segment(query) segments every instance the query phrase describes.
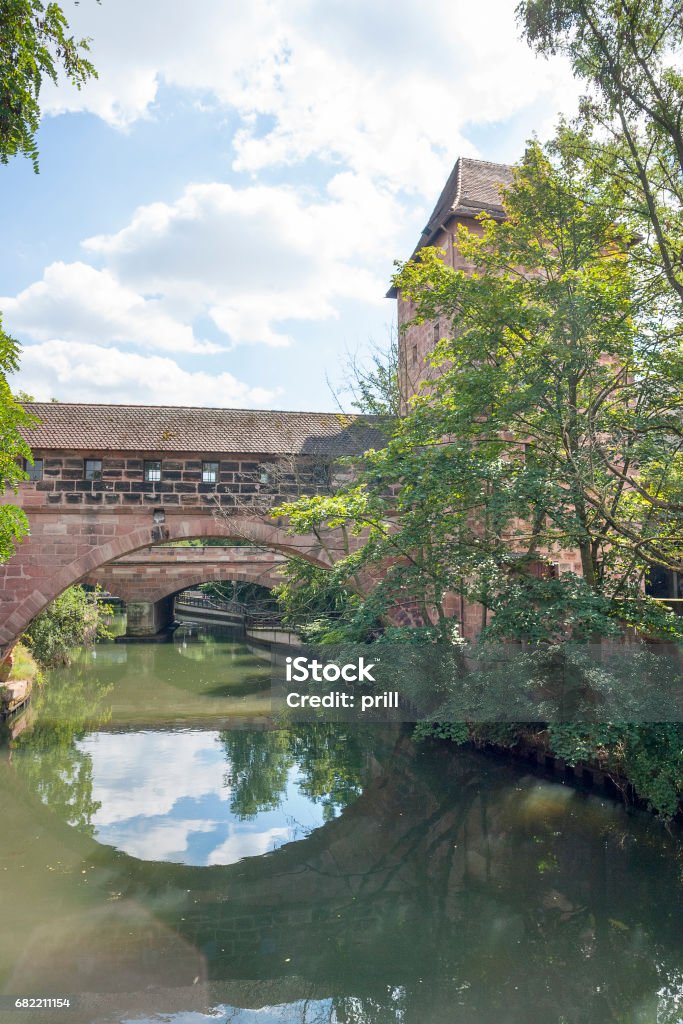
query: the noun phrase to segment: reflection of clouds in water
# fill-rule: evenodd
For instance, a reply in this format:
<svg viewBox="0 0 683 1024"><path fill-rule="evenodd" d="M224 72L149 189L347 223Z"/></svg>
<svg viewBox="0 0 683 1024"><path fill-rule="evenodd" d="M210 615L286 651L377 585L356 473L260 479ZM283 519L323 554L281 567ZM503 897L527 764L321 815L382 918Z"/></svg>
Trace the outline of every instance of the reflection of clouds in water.
<svg viewBox="0 0 683 1024"><path fill-rule="evenodd" d="M132 856L145 860L175 860L187 850L190 837L202 833L211 833L216 829L217 823L213 821L191 820L155 820L135 818L129 822L118 823L116 827L105 827L98 830L98 837L105 843L109 842Z"/></svg>
<svg viewBox="0 0 683 1024"><path fill-rule="evenodd" d="M222 1024L301 1024L305 1021L330 1021L329 1012L331 1008L331 1000L306 1000L305 1003L300 1001L255 1009L244 1009L221 1004L207 1014L193 1011L184 1011L174 1014L166 1014L162 1016L126 1018L121 1020L121 1024L161 1024L161 1020L166 1024L211 1024L218 1021Z"/></svg>
<svg viewBox="0 0 683 1024"><path fill-rule="evenodd" d="M229 766L216 732L169 732L95 733L80 741L78 747L93 759L93 799L100 805L92 820L98 840L141 860L165 860L201 866L229 864L250 856L259 856L301 836L322 824L322 809L299 792L300 775L296 768L290 769L285 793L277 809L260 812L247 820L241 820L230 811L231 789L223 784ZM302 820L306 821L305 829L295 823Z"/></svg>
<svg viewBox="0 0 683 1024"><path fill-rule="evenodd" d="M187 732L99 733L92 734L78 744L81 750L90 754L93 766L93 799L101 804L93 823L98 827L128 820L135 816L152 816L168 814L177 802L185 797L196 799L209 793L228 801L231 792L224 784L226 764L216 732Z"/></svg>
<svg viewBox="0 0 683 1024"><path fill-rule="evenodd" d="M272 850L293 838L291 830L286 827L274 827L265 831L253 832L234 831L226 840L212 851L207 860L207 865L216 865L233 863L244 857L259 856Z"/></svg>

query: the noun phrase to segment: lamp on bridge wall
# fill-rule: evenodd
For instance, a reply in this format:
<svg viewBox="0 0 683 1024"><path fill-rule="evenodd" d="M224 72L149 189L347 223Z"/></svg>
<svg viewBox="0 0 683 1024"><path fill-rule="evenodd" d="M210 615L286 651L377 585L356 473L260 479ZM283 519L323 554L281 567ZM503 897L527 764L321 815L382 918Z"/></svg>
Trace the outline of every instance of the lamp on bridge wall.
<svg viewBox="0 0 683 1024"><path fill-rule="evenodd" d="M162 509L154 509L153 514L153 524L158 525L165 523L165 511Z"/></svg>

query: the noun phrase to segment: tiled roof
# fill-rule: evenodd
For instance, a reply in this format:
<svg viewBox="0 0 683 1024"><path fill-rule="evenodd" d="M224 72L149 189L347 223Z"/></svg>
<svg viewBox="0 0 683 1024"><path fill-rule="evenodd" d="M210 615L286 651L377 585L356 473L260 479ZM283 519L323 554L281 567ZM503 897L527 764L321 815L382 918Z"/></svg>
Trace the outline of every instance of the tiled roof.
<svg viewBox="0 0 683 1024"><path fill-rule="evenodd" d="M384 437L364 418L333 413L325 413L179 407L52 403L24 403L24 407L41 421L36 428L24 432L33 449L61 449L101 451L166 451L198 453L250 453L266 455L306 454L331 456L359 454L371 447L381 447Z"/></svg>
<svg viewBox="0 0 683 1024"><path fill-rule="evenodd" d="M512 166L469 158L459 158L453 168L430 217L413 252L413 257L423 247L431 244L439 230L451 217L456 216L473 218L484 211L495 217L504 217L504 212L501 203L500 186L509 184L512 180ZM387 297L395 298L398 292L393 286L387 293Z"/></svg>
<svg viewBox="0 0 683 1024"><path fill-rule="evenodd" d="M512 166L467 158L459 158L448 179L425 228L417 248L430 244L431 240L442 224L452 216L474 217L483 212L502 217L504 213L500 196L500 186L509 184L512 179Z"/></svg>

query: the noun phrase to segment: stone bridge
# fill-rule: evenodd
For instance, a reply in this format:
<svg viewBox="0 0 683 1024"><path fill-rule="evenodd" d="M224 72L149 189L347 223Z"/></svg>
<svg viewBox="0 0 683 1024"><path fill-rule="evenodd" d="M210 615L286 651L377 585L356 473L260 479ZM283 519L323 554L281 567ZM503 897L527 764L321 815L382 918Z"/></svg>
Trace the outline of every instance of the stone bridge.
<svg viewBox="0 0 683 1024"><path fill-rule="evenodd" d="M40 421L26 434L34 454L34 467L26 466L32 479L21 485L18 496L6 494L0 500L17 504L27 513L31 533L8 562L0 566L0 657L8 652L36 614L71 584L90 578L103 567L137 551L168 541L215 537L245 541L279 555L296 555L326 567L346 552L340 535L332 533L324 539L289 535L285 520L270 518L271 508L302 493L328 493L337 472L335 462L341 456L353 456L382 443L381 435L360 418L333 414L157 407L32 403L25 406ZM167 574L167 594L186 586L187 570L178 563L178 587ZM148 574L141 574L142 587L147 586Z"/></svg>
<svg viewBox="0 0 683 1024"><path fill-rule="evenodd" d="M251 545L242 544L230 546L150 546L101 566L83 578L84 583L101 586L106 592L122 599L128 607L129 615L135 622L135 636L154 635L169 624L173 614L173 597L181 591L194 587L201 583L232 581L257 584L270 589L280 582L279 570L287 559L283 553Z"/></svg>

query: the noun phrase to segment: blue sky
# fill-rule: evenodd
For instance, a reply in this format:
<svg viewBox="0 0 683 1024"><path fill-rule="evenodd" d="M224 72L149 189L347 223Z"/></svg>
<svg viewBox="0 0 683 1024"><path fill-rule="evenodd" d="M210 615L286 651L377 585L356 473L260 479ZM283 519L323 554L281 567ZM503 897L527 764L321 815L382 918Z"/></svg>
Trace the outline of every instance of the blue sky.
<svg viewBox="0 0 683 1024"><path fill-rule="evenodd" d="M548 135L560 109L571 114L578 91L563 61L536 59L516 35L513 0L421 0L249 0L205 0L191 9L179 0L66 0L64 8L76 34L89 36L99 79L78 90L44 86L39 176L22 159L0 169L0 302L5 328L23 343L22 369L12 383L42 399L326 410L337 407L326 380L341 384L346 353L364 353L370 343L385 344L394 318L394 304L384 298L395 259L408 257L456 157L464 155L505 162L517 159L529 134Z"/></svg>

